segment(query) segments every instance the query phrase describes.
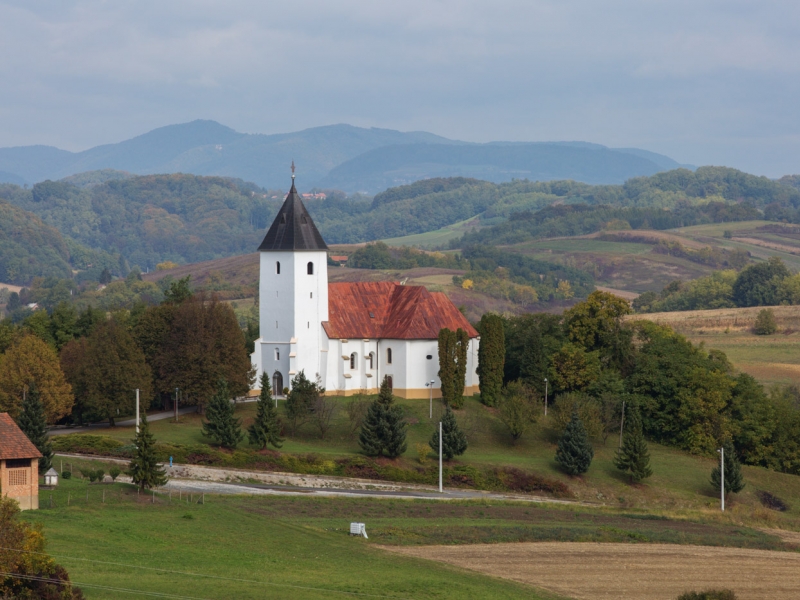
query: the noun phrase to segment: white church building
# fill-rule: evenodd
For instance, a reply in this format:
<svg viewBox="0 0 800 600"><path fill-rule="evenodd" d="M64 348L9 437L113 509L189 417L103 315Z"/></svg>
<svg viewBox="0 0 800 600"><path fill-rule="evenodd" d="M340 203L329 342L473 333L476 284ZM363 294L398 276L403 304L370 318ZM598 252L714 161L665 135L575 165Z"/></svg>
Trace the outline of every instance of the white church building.
<svg viewBox="0 0 800 600"><path fill-rule="evenodd" d="M443 292L430 292L423 286L407 286L393 282L328 283L327 246L298 195L292 174L291 190L260 246L260 285L259 289L260 335L251 358L259 379L264 372L271 376L274 393L279 394L291 385L291 379L302 370L311 381L319 377L328 395L350 395L363 392L375 393L384 377L388 375L395 395L406 398L428 398L431 380L434 397L440 397L440 384L438 376L438 335L441 328L464 329L470 338L464 395L478 393L477 358L479 334Z"/></svg>

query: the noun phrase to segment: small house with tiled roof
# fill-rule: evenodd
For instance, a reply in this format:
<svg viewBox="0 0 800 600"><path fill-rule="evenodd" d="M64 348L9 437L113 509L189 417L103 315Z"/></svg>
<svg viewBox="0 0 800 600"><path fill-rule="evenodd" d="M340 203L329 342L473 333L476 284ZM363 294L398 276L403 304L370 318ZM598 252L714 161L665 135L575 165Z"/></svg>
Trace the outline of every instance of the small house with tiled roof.
<svg viewBox="0 0 800 600"><path fill-rule="evenodd" d="M330 395L345 395L376 392L384 376L389 376L395 395L407 398L428 398L431 380L435 398L441 395L438 374L438 336L441 329L464 329L470 337L465 392L468 396L478 391L477 365L478 333L443 292L431 292L421 286L408 286L393 282L329 283L327 273L327 246L296 191L293 174L291 189L259 248L260 258L260 286L259 291L260 335L251 358L259 379L264 371L271 376L273 390L277 393L291 385L291 379L302 370L311 381L318 377Z"/></svg>
<svg viewBox="0 0 800 600"><path fill-rule="evenodd" d="M38 449L27 437L17 425L8 413L0 413L0 495L14 499L18 502L22 510L38 509L38 461L42 456Z"/></svg>

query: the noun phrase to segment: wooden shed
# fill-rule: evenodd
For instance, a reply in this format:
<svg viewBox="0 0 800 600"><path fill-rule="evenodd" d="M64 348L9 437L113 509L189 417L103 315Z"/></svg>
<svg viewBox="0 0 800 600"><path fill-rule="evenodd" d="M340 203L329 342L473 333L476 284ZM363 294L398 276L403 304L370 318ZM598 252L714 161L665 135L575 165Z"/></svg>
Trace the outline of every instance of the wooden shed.
<svg viewBox="0 0 800 600"><path fill-rule="evenodd" d="M38 492L38 460L42 456L39 451L20 429L8 413L0 413L0 495L14 499L19 503L21 510L39 509Z"/></svg>

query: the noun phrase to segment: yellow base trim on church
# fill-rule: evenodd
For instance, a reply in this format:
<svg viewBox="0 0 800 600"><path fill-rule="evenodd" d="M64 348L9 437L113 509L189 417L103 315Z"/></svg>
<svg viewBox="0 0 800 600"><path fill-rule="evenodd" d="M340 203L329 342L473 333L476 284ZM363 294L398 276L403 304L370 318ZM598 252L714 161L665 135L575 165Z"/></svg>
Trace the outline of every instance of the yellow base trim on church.
<svg viewBox="0 0 800 600"><path fill-rule="evenodd" d="M405 399L430 399L430 392L429 388L411 388L407 389L395 388L392 391L393 395ZM339 390L326 390L326 396L341 396L348 397L360 394L375 395L379 393L379 388L373 388L363 389ZM466 386L464 390L464 396L468 397L479 393L479 385L473 386ZM434 387L432 397L435 398L441 398L441 390Z"/></svg>

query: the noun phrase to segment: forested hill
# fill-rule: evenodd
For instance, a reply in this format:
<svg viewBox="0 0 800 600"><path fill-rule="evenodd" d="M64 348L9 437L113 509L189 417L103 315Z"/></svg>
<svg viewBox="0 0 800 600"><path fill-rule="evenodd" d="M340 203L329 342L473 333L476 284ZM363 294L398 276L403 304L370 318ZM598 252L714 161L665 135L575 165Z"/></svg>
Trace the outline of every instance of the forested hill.
<svg viewBox="0 0 800 600"><path fill-rule="evenodd" d="M47 224L57 228L61 233L85 245L121 255L131 265L137 265L144 269L152 269L160 262L169 260L180 263L194 262L249 252L256 248L282 200L279 191L266 198L267 192L251 184L223 178L176 174L130 177L81 188L63 181L48 181L35 185L30 190L10 185L0 186L0 198L38 215Z"/></svg>
<svg viewBox="0 0 800 600"><path fill-rule="evenodd" d="M762 218L800 222L800 190L793 186L793 178L777 182L725 168L703 167L694 172L682 169L629 180L626 184L594 186L570 181L547 182L517 181L501 184L466 178L431 179L384 191L372 199L331 194L327 200L307 200L306 205L328 243L354 243L428 232L473 218L482 228L465 241L469 243L508 243L534 237L588 233L615 219L633 227L665 228L701 222ZM167 260L182 264L251 252L257 247L283 199L283 192L266 190L240 180L179 174L138 176L113 171L86 173L66 181L46 181L27 189L10 184L0 185L0 199L37 215L65 237L65 243L103 250L145 270Z"/></svg>
<svg viewBox="0 0 800 600"><path fill-rule="evenodd" d="M0 200L0 282L21 285L29 283L33 277L47 277L72 278L72 269L112 266L114 259L105 253L91 252L72 241L64 238L56 229L43 223L40 218L7 202Z"/></svg>

